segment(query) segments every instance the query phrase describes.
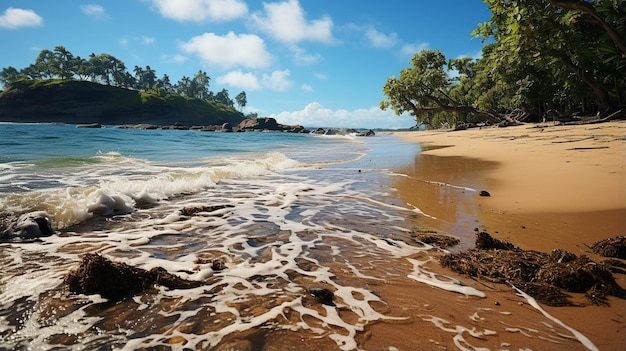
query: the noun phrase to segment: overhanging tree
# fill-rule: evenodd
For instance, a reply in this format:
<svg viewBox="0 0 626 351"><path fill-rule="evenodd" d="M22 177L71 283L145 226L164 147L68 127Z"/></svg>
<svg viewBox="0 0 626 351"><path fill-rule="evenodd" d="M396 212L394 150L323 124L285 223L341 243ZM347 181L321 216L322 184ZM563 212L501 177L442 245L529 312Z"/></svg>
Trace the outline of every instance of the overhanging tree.
<svg viewBox="0 0 626 351"><path fill-rule="evenodd" d="M547 67L557 73L563 66L576 76L578 82L583 83L594 96L598 112L605 115L614 110L616 105L623 104L623 92L626 88L626 56L619 52L623 35L626 10L621 1L594 1L584 2L584 6L578 1L516 0L486 0L493 15L489 21L479 26L475 33L486 38L493 38L497 45L498 65L505 67L520 62L526 62L539 70ZM563 78L559 83L565 89L569 78ZM604 13L604 17L594 16L599 10ZM611 25L607 27L597 24L603 21ZM607 28L614 34L615 40L606 32ZM569 98L581 100L582 96L572 96ZM581 89L580 94L586 95ZM580 12L584 7L586 12Z"/></svg>
<svg viewBox="0 0 626 351"><path fill-rule="evenodd" d="M493 121L497 120L497 115L492 112L479 110L464 101L454 98L451 93L454 86L453 81L448 74L449 69L468 63L464 61L453 61L451 66L444 55L438 50L423 50L415 55L410 62L410 66L401 71L399 78L391 76L383 87L383 93L387 97L380 102L380 108L384 110L391 109L395 114L400 115L406 112L413 116L418 125L424 124L432 127L433 119L437 113L462 113L479 115L486 119ZM458 71L462 76L470 71Z"/></svg>

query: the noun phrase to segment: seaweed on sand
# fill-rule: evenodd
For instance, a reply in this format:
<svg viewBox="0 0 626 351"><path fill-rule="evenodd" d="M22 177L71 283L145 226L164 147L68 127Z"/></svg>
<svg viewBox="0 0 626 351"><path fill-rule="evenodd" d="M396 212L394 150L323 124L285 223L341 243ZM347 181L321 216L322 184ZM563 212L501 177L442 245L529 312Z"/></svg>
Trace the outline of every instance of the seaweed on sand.
<svg viewBox="0 0 626 351"><path fill-rule="evenodd" d="M454 246L459 244L460 240L458 238L452 237L447 235L439 234L435 231L429 230L420 230L411 234L411 237L415 240L421 242L425 244L436 246L443 249Z"/></svg>
<svg viewBox="0 0 626 351"><path fill-rule="evenodd" d="M459 253L444 255L441 259L441 265L459 273L465 274L496 283L505 283L514 285L543 303L553 306L571 305L568 295L563 292L584 293L594 304L607 304L607 296L611 295L620 297L624 297L624 290L618 286L613 276L607 267L602 263L596 263L584 255L579 256L556 248L551 254L529 250L523 250L507 242L503 242L492 237L486 232L477 233L476 247Z"/></svg>
<svg viewBox="0 0 626 351"><path fill-rule="evenodd" d="M614 238L610 238L598 241L592 244L591 247L594 253L598 254L604 257L613 257L622 259L626 259L626 236L619 236Z"/></svg>
<svg viewBox="0 0 626 351"><path fill-rule="evenodd" d="M160 266L148 271L119 262L114 262L98 254L86 254L78 268L69 272L65 277L64 281L68 286L70 291L74 293L92 294L97 293L106 298L113 299L119 299L139 292L156 284L175 289L187 289L197 287L203 284L202 282L186 280L170 273Z"/></svg>

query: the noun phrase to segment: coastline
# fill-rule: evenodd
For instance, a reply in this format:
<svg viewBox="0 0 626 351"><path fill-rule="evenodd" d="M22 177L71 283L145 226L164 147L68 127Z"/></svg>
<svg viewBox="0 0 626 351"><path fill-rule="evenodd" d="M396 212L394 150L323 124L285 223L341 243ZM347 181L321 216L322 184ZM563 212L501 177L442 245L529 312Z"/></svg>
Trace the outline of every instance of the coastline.
<svg viewBox="0 0 626 351"><path fill-rule="evenodd" d="M604 259L593 253L589 247L595 241L626 234L626 171L624 167L626 151L626 122L611 122L601 124L576 126L530 125L502 128L489 128L450 132L442 131L389 132L404 142L419 142L423 150L415 159L415 164L394 171L398 173L391 185L404 200L439 220L425 221L439 232L461 238L461 244L455 251L473 246L475 228L486 231L497 238L510 241L523 249L550 252L554 249L561 248L579 255L586 255L597 262ZM623 336L626 331L626 300L613 297L609 299L610 307L586 304L581 293L572 295L583 307L542 307L552 315L589 338L600 349L618 349L623 342ZM510 304L516 297L512 291L502 285L489 292L489 301L507 301L514 314L521 318L532 318L533 313L525 303L518 308ZM613 274L620 287L626 287L626 277L622 274ZM468 276L457 276L471 286L480 286L484 283L472 281ZM433 265L431 269L450 275L449 271ZM488 191L492 196L482 197L477 193L482 190Z"/></svg>

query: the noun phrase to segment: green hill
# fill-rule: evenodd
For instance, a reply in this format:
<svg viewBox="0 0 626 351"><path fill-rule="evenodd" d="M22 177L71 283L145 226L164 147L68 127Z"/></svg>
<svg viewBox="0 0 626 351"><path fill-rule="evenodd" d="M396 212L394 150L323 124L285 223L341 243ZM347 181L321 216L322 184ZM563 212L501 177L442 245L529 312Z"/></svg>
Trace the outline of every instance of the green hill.
<svg viewBox="0 0 626 351"><path fill-rule="evenodd" d="M147 124L170 125L176 123L184 125L219 125L227 122L234 126L244 119L243 114L228 106L211 101L183 97L177 94L138 91L84 81L68 80L24 80L13 83L0 94L0 121L11 122L65 123L72 124L98 123L110 125L125 124Z"/></svg>

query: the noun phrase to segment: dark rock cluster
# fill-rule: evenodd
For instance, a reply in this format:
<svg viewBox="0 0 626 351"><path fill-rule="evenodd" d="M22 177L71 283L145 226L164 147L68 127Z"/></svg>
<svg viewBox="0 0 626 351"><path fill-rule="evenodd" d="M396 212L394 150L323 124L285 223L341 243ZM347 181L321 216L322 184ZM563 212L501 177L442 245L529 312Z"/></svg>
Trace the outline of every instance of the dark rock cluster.
<svg viewBox="0 0 626 351"><path fill-rule="evenodd" d="M318 128L310 130L300 125L286 125L278 123L273 117L260 117L258 118L249 118L242 121L237 125L234 126L229 123L224 123L220 125L200 125L186 126L176 123L172 125L136 124L125 124L116 126L116 128L129 129L151 129L174 130L194 130L212 132L277 132L300 133L307 133L325 135L345 135L368 136L375 136L374 130L359 130L348 128Z"/></svg>

